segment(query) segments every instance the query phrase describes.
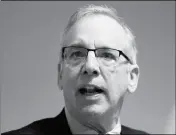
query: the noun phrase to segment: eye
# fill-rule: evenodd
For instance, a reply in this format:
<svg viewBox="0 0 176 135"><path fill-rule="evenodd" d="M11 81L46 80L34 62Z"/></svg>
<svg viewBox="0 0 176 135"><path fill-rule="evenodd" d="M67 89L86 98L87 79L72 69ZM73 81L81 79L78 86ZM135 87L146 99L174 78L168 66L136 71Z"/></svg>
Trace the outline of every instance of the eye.
<svg viewBox="0 0 176 135"><path fill-rule="evenodd" d="M115 60L116 59L114 55L112 53L106 52L104 52L99 56L107 60Z"/></svg>
<svg viewBox="0 0 176 135"><path fill-rule="evenodd" d="M70 58L80 58L84 57L84 53L80 51L75 51L70 54Z"/></svg>

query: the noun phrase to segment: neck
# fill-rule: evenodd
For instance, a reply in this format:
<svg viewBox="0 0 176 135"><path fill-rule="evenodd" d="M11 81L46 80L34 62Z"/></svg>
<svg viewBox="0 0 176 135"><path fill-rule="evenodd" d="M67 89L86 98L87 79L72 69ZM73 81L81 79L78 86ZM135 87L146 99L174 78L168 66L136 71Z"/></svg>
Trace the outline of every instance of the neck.
<svg viewBox="0 0 176 135"><path fill-rule="evenodd" d="M87 120L86 120L82 118L80 122L80 120L76 120L67 109L65 106L66 115L68 122L72 132L75 133L79 133L83 132L87 130L93 130L96 134L97 132L100 133L107 133L112 130L117 126L119 127L121 126L120 124L120 120L119 113L109 114L106 115L108 116L103 116L105 115L98 117L94 118ZM80 130L80 126L82 130L81 132Z"/></svg>

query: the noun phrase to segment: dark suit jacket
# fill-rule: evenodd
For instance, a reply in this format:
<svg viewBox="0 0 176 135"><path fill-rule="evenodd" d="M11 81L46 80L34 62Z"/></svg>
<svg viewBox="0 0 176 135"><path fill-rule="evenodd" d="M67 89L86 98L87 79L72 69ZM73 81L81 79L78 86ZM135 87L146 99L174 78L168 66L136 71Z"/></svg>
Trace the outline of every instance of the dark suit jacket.
<svg viewBox="0 0 176 135"><path fill-rule="evenodd" d="M59 115L53 118L48 118L36 121L26 126L16 130L11 131L4 133L1 134L4 135L61 135L72 135L68 124L67 121L64 109L63 109ZM121 134L147 134L147 133L142 131L130 128L122 125L122 129Z"/></svg>

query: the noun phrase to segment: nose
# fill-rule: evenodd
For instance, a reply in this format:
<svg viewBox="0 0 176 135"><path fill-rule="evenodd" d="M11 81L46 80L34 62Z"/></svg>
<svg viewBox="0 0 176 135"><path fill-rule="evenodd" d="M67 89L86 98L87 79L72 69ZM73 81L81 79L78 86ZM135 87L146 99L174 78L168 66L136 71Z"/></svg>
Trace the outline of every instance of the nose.
<svg viewBox="0 0 176 135"><path fill-rule="evenodd" d="M89 51L87 57L87 61L86 59L85 63L82 68L82 74L87 75L94 76L98 76L100 72L99 69L99 65L96 58L95 53L93 51Z"/></svg>

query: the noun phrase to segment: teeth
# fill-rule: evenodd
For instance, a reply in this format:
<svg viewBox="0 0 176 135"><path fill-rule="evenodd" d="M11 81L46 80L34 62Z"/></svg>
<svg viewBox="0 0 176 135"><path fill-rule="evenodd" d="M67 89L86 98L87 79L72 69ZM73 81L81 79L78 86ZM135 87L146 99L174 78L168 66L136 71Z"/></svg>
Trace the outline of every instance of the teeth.
<svg viewBox="0 0 176 135"><path fill-rule="evenodd" d="M87 88L83 88L79 89L79 90L81 94L89 94L98 93L102 92L102 90L94 87L85 87Z"/></svg>

